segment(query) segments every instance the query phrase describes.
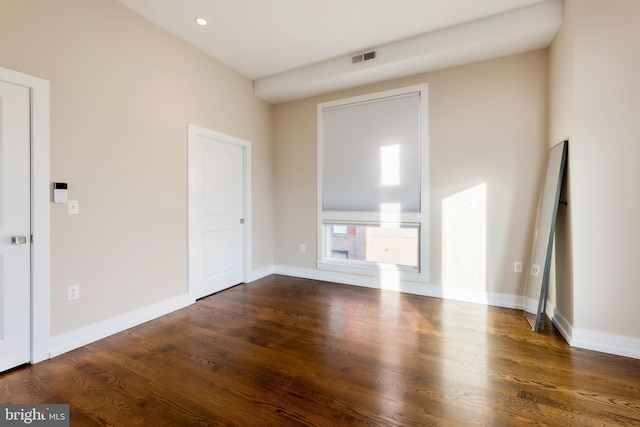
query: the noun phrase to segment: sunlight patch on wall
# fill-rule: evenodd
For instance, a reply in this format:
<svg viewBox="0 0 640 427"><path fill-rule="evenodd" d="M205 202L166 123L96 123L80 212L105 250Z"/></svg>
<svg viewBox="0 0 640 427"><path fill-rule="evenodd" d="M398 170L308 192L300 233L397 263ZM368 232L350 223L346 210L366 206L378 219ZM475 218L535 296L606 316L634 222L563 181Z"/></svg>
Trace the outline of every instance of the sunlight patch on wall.
<svg viewBox="0 0 640 427"><path fill-rule="evenodd" d="M442 202L442 281L443 293L445 297L455 297L457 290L486 292L487 239L486 182L445 198Z"/></svg>

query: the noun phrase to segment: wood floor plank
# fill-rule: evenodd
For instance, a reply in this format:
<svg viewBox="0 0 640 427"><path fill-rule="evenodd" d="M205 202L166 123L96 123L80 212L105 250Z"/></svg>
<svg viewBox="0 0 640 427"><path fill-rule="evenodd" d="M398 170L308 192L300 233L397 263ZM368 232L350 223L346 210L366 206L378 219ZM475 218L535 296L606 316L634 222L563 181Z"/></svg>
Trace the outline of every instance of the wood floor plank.
<svg viewBox="0 0 640 427"><path fill-rule="evenodd" d="M44 362L0 374L0 403L70 403L72 426L387 426L534 425L565 426L640 425L640 360L571 348L550 324L542 333L533 333L520 311L276 275L241 285L203 299L189 307Z"/></svg>

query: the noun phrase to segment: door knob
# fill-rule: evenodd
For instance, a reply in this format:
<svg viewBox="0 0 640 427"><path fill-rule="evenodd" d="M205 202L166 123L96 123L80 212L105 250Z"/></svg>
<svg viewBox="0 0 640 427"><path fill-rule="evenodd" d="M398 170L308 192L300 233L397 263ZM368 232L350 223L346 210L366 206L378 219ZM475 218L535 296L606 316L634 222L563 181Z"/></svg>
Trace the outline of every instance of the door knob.
<svg viewBox="0 0 640 427"><path fill-rule="evenodd" d="M25 236L11 236L11 244L14 245L19 245L26 244L27 242L27 237Z"/></svg>

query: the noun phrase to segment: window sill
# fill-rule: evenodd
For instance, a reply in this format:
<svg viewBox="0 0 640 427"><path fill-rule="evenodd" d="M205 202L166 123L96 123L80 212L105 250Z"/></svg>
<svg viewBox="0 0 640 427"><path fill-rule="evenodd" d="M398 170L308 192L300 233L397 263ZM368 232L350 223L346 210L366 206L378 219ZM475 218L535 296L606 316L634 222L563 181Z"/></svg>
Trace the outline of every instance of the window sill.
<svg viewBox="0 0 640 427"><path fill-rule="evenodd" d="M318 269L322 270L363 276L376 277L388 279L393 278L402 281L428 283L429 278L429 274L419 272L416 268L408 267L400 267L391 265L364 263L356 263L350 262L346 263L340 262L329 262L325 261L316 263Z"/></svg>

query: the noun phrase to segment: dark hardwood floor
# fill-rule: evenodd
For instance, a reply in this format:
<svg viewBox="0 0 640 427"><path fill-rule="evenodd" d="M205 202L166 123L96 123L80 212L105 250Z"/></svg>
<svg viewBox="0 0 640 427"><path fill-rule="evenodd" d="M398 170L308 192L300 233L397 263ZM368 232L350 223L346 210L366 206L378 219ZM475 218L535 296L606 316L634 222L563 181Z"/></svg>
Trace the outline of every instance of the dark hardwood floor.
<svg viewBox="0 0 640 427"><path fill-rule="evenodd" d="M569 426L640 425L640 360L571 348L549 325L543 333L533 333L520 311L280 276L273 276L220 292L184 309L39 364L14 370L0 376L0 403L70 403L72 426L194 426L198 425L247 426L348 426L352 425L387 426L478 425L501 426L536 425Z"/></svg>

